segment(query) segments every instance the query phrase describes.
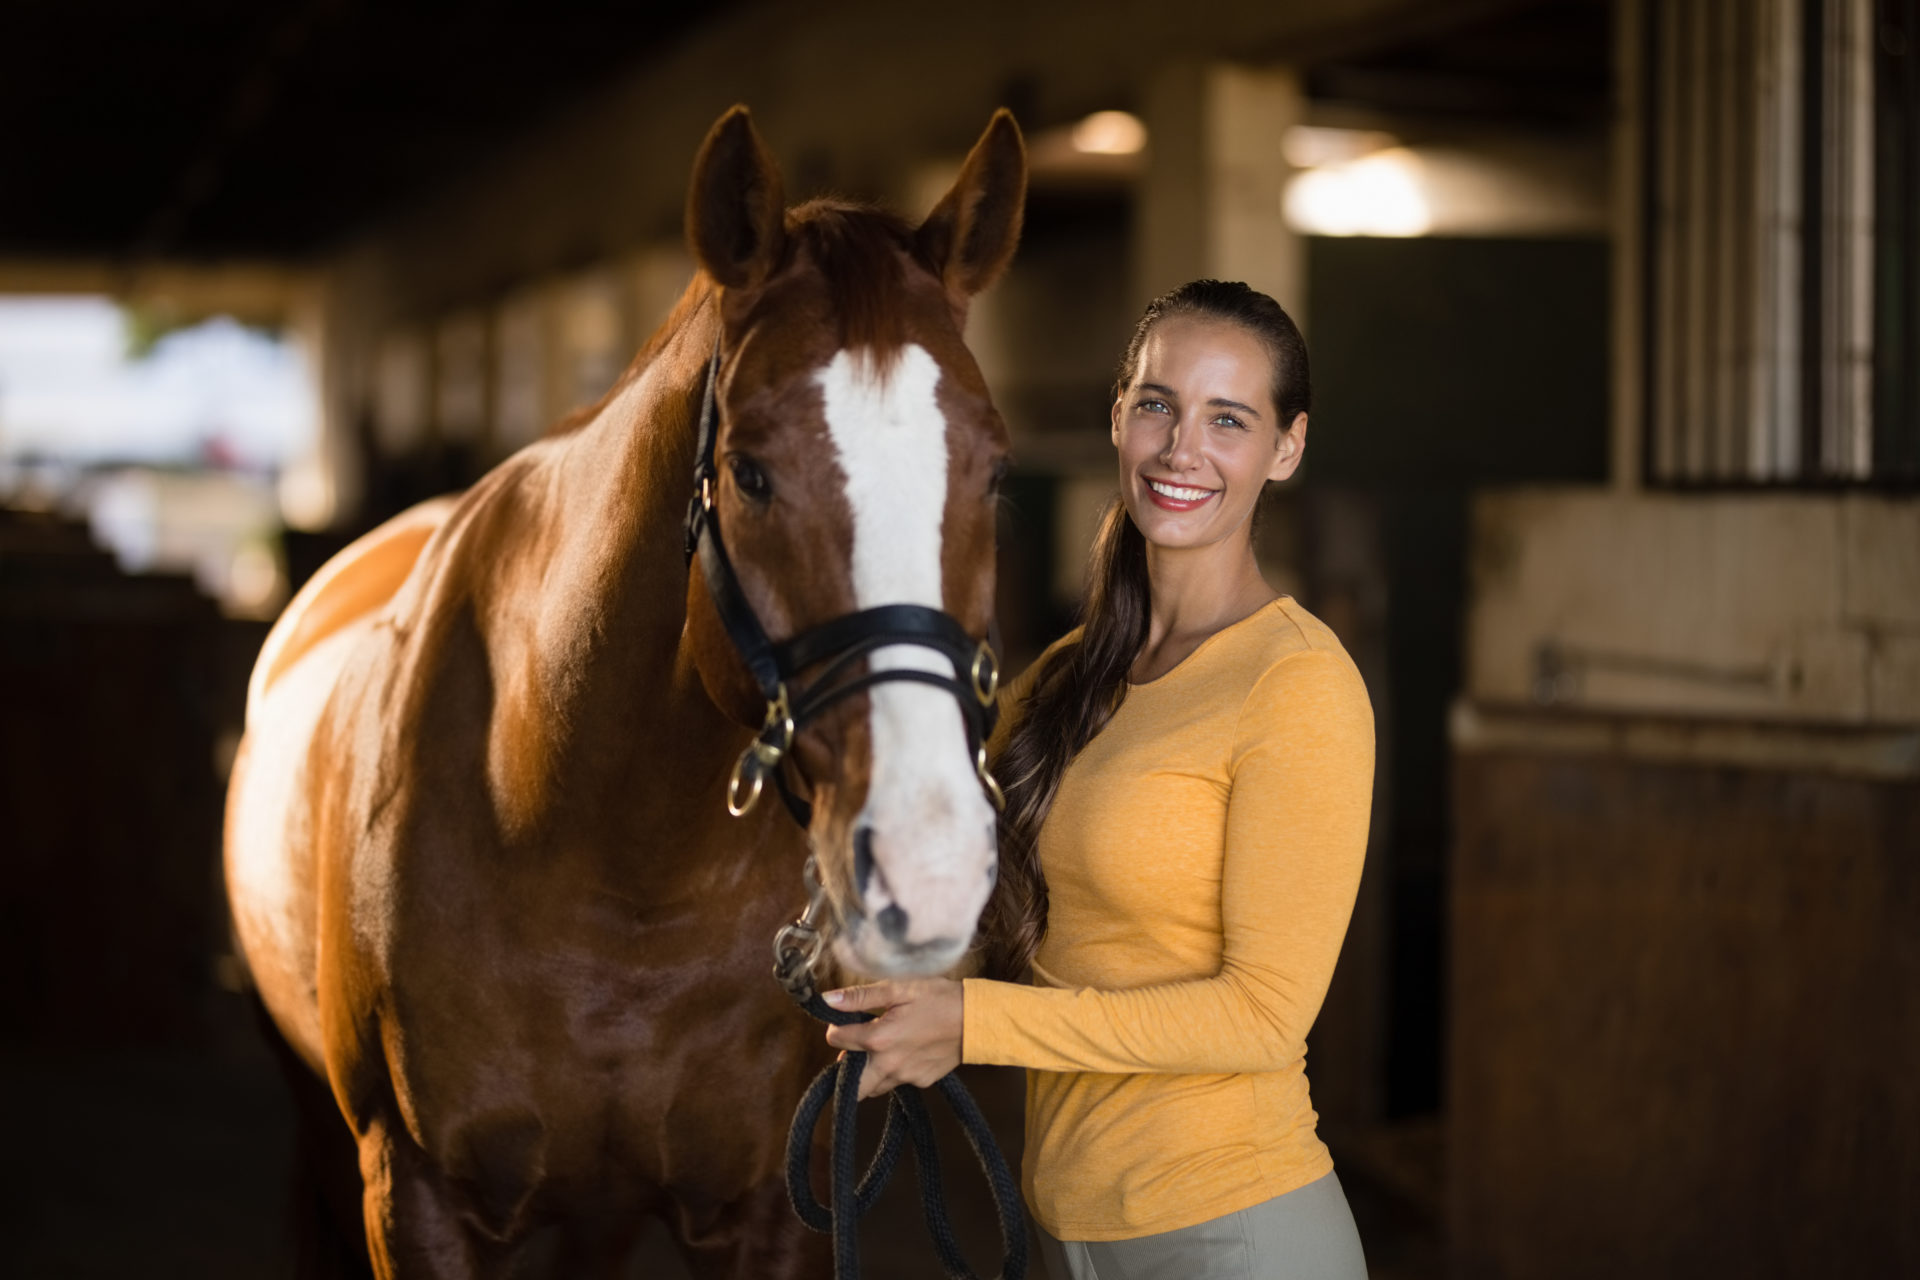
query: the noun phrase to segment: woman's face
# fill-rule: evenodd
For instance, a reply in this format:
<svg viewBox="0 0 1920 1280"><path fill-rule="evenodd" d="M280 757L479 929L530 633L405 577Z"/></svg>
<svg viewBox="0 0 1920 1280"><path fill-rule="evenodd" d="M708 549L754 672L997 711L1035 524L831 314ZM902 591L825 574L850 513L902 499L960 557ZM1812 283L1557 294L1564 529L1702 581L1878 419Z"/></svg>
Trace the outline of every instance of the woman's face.
<svg viewBox="0 0 1920 1280"><path fill-rule="evenodd" d="M1252 333L1234 322L1178 315L1158 322L1145 340L1132 380L1112 407L1112 435L1118 454L1121 493L1130 515L1150 545L1171 549L1204 547L1247 534L1247 524L1266 481L1286 479L1297 467L1305 445L1306 414L1282 425L1272 400L1273 364L1268 348Z"/></svg>

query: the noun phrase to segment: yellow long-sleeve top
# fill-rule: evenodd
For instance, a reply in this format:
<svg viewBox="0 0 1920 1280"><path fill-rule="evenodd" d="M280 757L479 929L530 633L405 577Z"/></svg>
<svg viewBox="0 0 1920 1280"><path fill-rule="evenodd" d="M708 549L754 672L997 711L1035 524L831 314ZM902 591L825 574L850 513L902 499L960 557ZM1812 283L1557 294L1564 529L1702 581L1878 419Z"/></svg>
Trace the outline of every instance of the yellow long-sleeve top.
<svg viewBox="0 0 1920 1280"><path fill-rule="evenodd" d="M1306 1036L1327 990L1355 900L1368 832L1374 743L1371 707L1361 678L1333 633L1295 602L1284 597L1213 636L1164 677L1132 687L1111 721L1068 766L1037 846L1050 894L1049 924L1028 986L970 978L964 985L964 1061L1028 1067L1023 1191L1039 1223L1060 1239L1108 1241L1175 1229L1246 1208L1325 1176L1333 1164L1318 1136L1305 1073Z"/></svg>

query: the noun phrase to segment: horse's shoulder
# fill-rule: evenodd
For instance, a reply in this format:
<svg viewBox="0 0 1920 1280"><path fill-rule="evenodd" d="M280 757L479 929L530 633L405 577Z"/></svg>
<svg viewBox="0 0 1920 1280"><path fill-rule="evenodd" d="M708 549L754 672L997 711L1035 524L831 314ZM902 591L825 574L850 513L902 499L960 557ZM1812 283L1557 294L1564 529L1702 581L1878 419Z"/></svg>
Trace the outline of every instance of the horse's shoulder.
<svg viewBox="0 0 1920 1280"><path fill-rule="evenodd" d="M446 496L421 503L363 535L327 561L290 602L270 632L254 668L249 693L249 706L256 706L278 680L319 643L389 602L409 577L424 548L452 512L458 499Z"/></svg>

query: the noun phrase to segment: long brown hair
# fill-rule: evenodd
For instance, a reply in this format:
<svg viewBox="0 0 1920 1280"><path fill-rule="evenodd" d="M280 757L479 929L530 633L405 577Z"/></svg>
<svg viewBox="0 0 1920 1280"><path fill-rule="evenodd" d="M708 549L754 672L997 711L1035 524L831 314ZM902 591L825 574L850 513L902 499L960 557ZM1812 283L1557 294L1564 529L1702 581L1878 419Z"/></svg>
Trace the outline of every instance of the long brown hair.
<svg viewBox="0 0 1920 1280"><path fill-rule="evenodd" d="M1047 929L1048 890L1037 852L1038 837L1070 761L1107 725L1126 697L1129 673L1148 636L1150 593L1145 540L1117 497L1107 506L1091 552L1088 589L1079 641L1056 650L1033 683L995 766L1007 800L999 821L999 878L983 922L989 972L1012 979L1028 969ZM1267 344L1273 362L1273 397L1283 431L1310 408L1311 393L1306 348L1296 325L1276 301L1242 283L1198 279L1151 301L1137 323L1120 364L1114 390L1117 401L1135 379L1144 342L1159 322L1172 316L1196 316L1238 323Z"/></svg>

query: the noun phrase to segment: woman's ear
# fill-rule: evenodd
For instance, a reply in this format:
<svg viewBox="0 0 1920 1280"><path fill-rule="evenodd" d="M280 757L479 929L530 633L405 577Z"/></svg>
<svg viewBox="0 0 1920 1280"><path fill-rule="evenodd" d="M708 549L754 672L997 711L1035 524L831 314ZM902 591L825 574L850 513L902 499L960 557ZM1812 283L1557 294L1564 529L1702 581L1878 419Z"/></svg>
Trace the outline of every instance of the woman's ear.
<svg viewBox="0 0 1920 1280"><path fill-rule="evenodd" d="M1115 398L1110 410L1111 427L1111 439L1116 448L1119 446L1121 433L1120 426L1124 395Z"/></svg>
<svg viewBox="0 0 1920 1280"><path fill-rule="evenodd" d="M1298 414L1288 428L1280 434L1273 462L1267 478L1273 481L1289 479L1297 470L1305 450L1309 416L1303 412Z"/></svg>

